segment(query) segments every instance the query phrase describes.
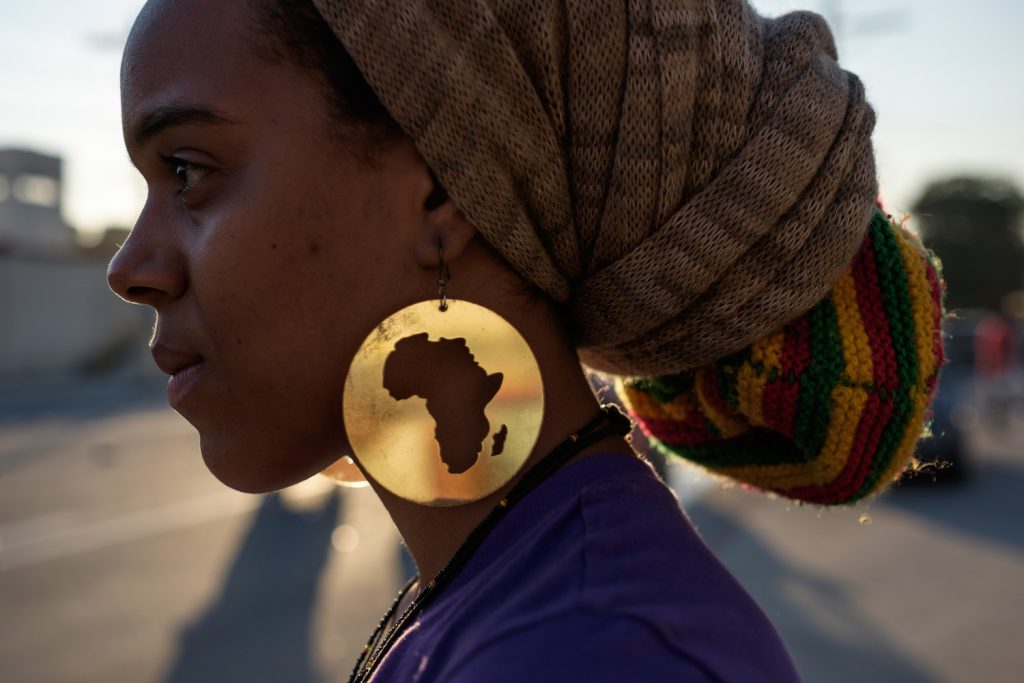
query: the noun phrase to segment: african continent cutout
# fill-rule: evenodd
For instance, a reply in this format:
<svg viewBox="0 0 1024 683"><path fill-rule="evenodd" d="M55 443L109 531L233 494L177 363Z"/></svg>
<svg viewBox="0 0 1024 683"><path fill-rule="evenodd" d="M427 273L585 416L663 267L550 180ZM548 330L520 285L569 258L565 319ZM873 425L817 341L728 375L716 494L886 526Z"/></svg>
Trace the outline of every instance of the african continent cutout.
<svg viewBox="0 0 1024 683"><path fill-rule="evenodd" d="M441 339L431 342L426 332L399 340L385 362L383 383L392 398L399 401L415 396L425 399L427 411L435 422L435 436L442 460L451 474L463 474L475 464L490 430L485 410L502 386L503 373L489 374L477 364L464 339ZM508 432L507 426L503 425L493 436L492 457L502 453Z"/></svg>

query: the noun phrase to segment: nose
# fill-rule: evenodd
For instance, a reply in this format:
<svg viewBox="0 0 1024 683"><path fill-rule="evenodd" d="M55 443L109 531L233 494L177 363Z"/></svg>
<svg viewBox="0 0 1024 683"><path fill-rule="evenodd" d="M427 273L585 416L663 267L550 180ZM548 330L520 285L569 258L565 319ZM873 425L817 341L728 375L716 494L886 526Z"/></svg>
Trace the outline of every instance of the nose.
<svg viewBox="0 0 1024 683"><path fill-rule="evenodd" d="M128 237L108 266L107 279L110 289L121 298L132 303L147 305L157 308L162 304L181 296L187 288L187 273L184 255L173 237L173 231L160 231L147 206L143 211Z"/></svg>

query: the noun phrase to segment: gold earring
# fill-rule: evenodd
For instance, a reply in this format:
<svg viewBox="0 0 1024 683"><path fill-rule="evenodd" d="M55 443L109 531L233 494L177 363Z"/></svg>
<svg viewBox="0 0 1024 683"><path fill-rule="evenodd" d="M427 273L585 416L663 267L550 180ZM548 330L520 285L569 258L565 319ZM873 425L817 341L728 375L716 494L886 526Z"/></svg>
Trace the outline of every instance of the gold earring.
<svg viewBox="0 0 1024 683"><path fill-rule="evenodd" d="M449 298L448 287L451 277L441 245L437 300L427 300L404 308L380 323L361 345L350 366L343 393L343 416L348 438L362 471L397 496L422 504L440 506L463 504L485 497L507 484L527 461L539 435L544 409L543 385L539 367L527 342L510 323L493 311L468 301Z"/></svg>
<svg viewBox="0 0 1024 683"><path fill-rule="evenodd" d="M446 264L444 258L444 253L443 244L439 244L439 271L438 282L439 310L442 314L448 310L448 303L447 284L451 277L450 270Z"/></svg>
<svg viewBox="0 0 1024 683"><path fill-rule="evenodd" d="M345 455L320 473L343 487L358 488L365 487L368 483L363 473L351 457ZM444 255L443 243L439 243L439 273L437 282L438 286L439 310L445 313L448 309L447 283L451 276L450 271L445 262Z"/></svg>

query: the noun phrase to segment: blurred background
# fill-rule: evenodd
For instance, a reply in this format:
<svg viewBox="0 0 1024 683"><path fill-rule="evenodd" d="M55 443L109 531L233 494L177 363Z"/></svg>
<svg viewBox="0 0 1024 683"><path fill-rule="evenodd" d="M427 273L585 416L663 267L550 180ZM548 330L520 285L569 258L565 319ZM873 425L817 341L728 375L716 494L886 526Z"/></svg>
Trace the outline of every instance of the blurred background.
<svg viewBox="0 0 1024 683"><path fill-rule="evenodd" d="M104 269L144 201L146 189L128 162L120 137L118 72L121 48L141 0L0 0L0 614L0 682L129 680L138 682L283 681L298 683L344 680L361 644L411 569L389 520L368 489L339 489L321 478L270 496L248 496L225 489L204 469L193 429L165 406L162 380L145 351L151 314L117 301L105 286ZM1023 3L1001 0L757 1L755 6L770 16L801 7L824 13L835 27L842 61L863 79L880 117L875 138L884 203L895 216L905 212L943 261L955 318L947 326L949 357L935 409L934 436L918 452L924 466L889 495L866 506L837 510L798 507L709 482L682 465L669 466L668 477L707 542L764 606L780 630L807 682L1019 681L1024 667L1024 534L1019 523L1024 482L1024 246L1022 231L1024 171Z"/></svg>

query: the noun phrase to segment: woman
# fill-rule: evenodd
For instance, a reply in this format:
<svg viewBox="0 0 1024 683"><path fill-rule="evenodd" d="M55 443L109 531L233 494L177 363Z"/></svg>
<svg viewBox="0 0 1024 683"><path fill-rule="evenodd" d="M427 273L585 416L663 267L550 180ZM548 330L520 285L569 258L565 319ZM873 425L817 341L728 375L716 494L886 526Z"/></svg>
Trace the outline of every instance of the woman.
<svg viewBox="0 0 1024 683"><path fill-rule="evenodd" d="M847 502L879 491L907 465L939 365L937 277L912 240L873 209L876 187L870 141L873 118L858 80L837 67L832 39L820 18L803 13L766 21L740 0L637 3L468 0L453 3L249 0L150 0L132 30L122 68L123 122L128 153L150 186L147 202L129 239L109 267L110 287L125 299L157 310L152 355L170 378L168 400L200 432L202 456L213 474L238 491L266 492L299 482L350 454L393 517L420 570L371 639L353 677L378 681L667 680L789 681L797 678L781 642L762 612L702 545L669 493L630 448L621 416L599 407L579 363L629 379L622 390L645 430L664 446L757 487L816 502ZM514 340L493 354L484 338L501 328ZM465 311L489 321L451 328Z"/></svg>

